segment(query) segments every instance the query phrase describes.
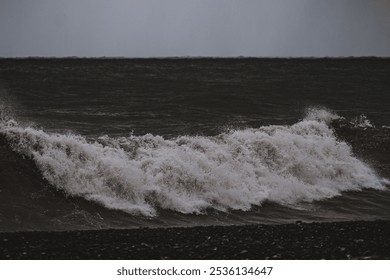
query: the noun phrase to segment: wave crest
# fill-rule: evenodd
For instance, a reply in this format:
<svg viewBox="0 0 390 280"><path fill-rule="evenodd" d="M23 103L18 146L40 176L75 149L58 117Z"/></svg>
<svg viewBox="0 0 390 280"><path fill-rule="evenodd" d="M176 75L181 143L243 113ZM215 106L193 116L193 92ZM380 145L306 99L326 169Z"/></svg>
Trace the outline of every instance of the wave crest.
<svg viewBox="0 0 390 280"><path fill-rule="evenodd" d="M46 180L69 195L82 197L99 203L108 208L122 210L129 213L150 216L156 215L158 207L184 213L203 213L208 207L223 211L234 209L239 210L248 210L253 206L269 201L285 205L321 200L339 195L344 191L356 191L365 188L384 189L383 183L371 169L353 155L349 146L344 142L337 140L332 130L327 123L337 116L325 111L312 110L305 119L291 126L266 126L256 129L234 130L213 137L193 136L185 136L169 139L149 134L142 136L134 136L114 138L105 136L89 142L85 137L69 134L55 134L28 127L22 127L12 120L1 122L0 131L8 140L14 150L25 156L33 158Z"/></svg>

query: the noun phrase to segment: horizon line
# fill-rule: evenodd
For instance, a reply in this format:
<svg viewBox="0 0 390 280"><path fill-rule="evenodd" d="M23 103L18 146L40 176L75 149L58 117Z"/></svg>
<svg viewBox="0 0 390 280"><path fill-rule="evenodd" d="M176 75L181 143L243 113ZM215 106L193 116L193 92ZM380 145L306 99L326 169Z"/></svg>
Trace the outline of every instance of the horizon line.
<svg viewBox="0 0 390 280"><path fill-rule="evenodd" d="M6 57L0 56L0 59L366 59L364 58L386 59L390 58L390 56L380 56L369 55L365 56L158 56L142 57L120 56L14 56Z"/></svg>

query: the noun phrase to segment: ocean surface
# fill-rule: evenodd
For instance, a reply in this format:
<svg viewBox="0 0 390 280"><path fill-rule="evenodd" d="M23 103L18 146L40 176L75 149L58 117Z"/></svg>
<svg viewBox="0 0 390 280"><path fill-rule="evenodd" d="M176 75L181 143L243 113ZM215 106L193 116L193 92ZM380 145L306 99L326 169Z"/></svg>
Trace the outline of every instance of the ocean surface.
<svg viewBox="0 0 390 280"><path fill-rule="evenodd" d="M101 229L110 228L160 227L265 223L289 223L297 221L332 221L390 219L390 59L370 58L321 59L191 58L145 59L31 59L0 59L0 231Z"/></svg>

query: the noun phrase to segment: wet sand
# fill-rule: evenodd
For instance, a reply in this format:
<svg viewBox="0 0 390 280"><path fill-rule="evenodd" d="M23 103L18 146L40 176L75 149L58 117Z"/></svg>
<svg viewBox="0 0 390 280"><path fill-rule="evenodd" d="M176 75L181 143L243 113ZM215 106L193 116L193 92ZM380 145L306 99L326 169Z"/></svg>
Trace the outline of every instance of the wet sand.
<svg viewBox="0 0 390 280"><path fill-rule="evenodd" d="M310 223L298 222L294 224L278 225L217 226L178 228L145 228L126 230L105 230L54 232L22 232L0 233L0 259L7 259L289 259L390 259L390 221L360 221L356 222Z"/></svg>

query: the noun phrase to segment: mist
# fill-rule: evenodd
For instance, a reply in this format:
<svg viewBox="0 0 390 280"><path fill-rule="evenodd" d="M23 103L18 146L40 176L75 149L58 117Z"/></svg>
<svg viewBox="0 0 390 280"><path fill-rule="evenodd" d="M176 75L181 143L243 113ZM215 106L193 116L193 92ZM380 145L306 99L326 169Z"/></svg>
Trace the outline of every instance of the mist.
<svg viewBox="0 0 390 280"><path fill-rule="evenodd" d="M235 0L65 0L1 0L0 5L0 57L48 56L74 56L89 57L112 56L137 57L203 56L231 57L236 56L286 57L319 56L390 56L390 0Z"/></svg>

